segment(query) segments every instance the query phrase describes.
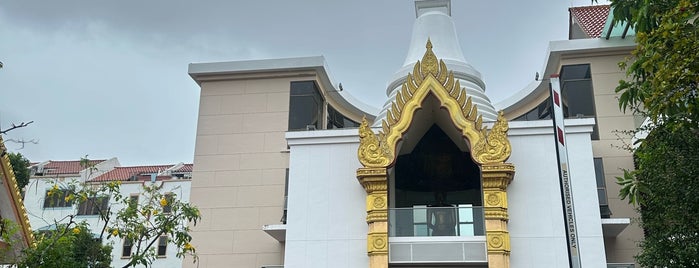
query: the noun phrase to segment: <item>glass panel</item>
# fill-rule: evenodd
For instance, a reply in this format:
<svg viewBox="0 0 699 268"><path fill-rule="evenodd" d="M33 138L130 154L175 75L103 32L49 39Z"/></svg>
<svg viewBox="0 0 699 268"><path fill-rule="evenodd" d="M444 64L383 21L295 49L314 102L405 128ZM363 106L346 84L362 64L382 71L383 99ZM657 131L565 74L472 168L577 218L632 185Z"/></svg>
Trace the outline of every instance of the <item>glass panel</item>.
<svg viewBox="0 0 699 268"><path fill-rule="evenodd" d="M459 205L459 222L473 222L473 212L471 207L469 206L471 205Z"/></svg>
<svg viewBox="0 0 699 268"><path fill-rule="evenodd" d="M590 68L590 64L580 64L578 65L570 65L562 66L561 71L561 80L585 79L591 78Z"/></svg>
<svg viewBox="0 0 699 268"><path fill-rule="evenodd" d="M413 210L413 221L416 223L425 223L427 222L426 215L427 212L426 209L422 208L417 208Z"/></svg>
<svg viewBox="0 0 699 268"><path fill-rule="evenodd" d="M598 195L598 197L600 205L605 205L608 203L607 200L606 192L605 188L599 188L597 189Z"/></svg>
<svg viewBox="0 0 699 268"><path fill-rule="evenodd" d="M474 225L472 224L467 224L461 223L463 224L459 224L459 236L474 236Z"/></svg>
<svg viewBox="0 0 699 268"><path fill-rule="evenodd" d="M167 247L167 237L165 236L161 237L160 236L158 247L158 253L157 251L158 256L162 256L166 255Z"/></svg>
<svg viewBox="0 0 699 268"><path fill-rule="evenodd" d="M312 127L316 129L321 129L322 125L322 117L324 106L324 100L318 89L317 84L313 81L303 81L299 82L292 82L290 92L289 119L289 130L308 130Z"/></svg>
<svg viewBox="0 0 699 268"><path fill-rule="evenodd" d="M426 225L419 224L418 226L417 223L414 227L414 236L428 236L428 229Z"/></svg>
<svg viewBox="0 0 699 268"><path fill-rule="evenodd" d="M389 235L392 237L409 237L432 236L466 236L483 235L482 229L484 224L483 213L483 208L469 205L460 205L463 207L425 207L425 206L414 208L391 208L388 213ZM456 215L458 213L463 214L463 216Z"/></svg>
<svg viewBox="0 0 699 268"><path fill-rule="evenodd" d="M593 160L594 162L595 172L597 184L598 187L606 187L605 178L604 173L603 162L602 158L594 158Z"/></svg>
<svg viewBox="0 0 699 268"><path fill-rule="evenodd" d="M589 80L563 81L562 90L562 95L564 106L567 106L567 110L564 110L566 117L580 118L583 117L595 117L594 104L594 98L592 90L592 81L588 79Z"/></svg>

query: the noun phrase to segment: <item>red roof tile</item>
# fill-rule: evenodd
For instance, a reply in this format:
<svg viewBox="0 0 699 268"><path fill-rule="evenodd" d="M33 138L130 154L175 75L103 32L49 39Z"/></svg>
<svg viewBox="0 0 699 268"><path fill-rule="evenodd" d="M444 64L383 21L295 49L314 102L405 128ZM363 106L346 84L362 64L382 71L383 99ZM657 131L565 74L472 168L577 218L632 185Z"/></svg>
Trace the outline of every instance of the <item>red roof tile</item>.
<svg viewBox="0 0 699 268"><path fill-rule="evenodd" d="M58 175L77 174L81 171L85 169L85 168L81 166L80 161L50 161L43 166L43 176L52 175ZM96 165L106 160L90 160L89 163L91 165Z"/></svg>
<svg viewBox="0 0 699 268"><path fill-rule="evenodd" d="M569 9L573 18L580 26L583 31L591 38L596 38L600 37L610 11L610 5L597 5L593 6L573 7Z"/></svg>
<svg viewBox="0 0 699 268"><path fill-rule="evenodd" d="M143 166L121 167L116 167L112 170L90 180L94 182L117 181L126 181L135 176L137 180L141 181L146 180L150 180L150 174L161 172L166 170L175 166L176 165L153 165L151 166ZM185 173L192 172L192 164L186 164L177 170L171 171L174 173ZM157 176L157 180L172 178L169 176Z"/></svg>

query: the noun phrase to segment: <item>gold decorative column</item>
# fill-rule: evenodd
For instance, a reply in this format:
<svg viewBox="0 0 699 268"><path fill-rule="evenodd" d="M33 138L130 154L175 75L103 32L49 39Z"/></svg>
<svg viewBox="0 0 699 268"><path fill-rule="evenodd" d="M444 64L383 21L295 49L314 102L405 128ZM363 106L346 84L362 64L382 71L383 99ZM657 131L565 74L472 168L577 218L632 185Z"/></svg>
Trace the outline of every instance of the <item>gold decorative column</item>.
<svg viewBox="0 0 699 268"><path fill-rule="evenodd" d="M394 160L392 152L386 147L385 136L380 135L381 139L371 130L366 119L363 119L359 129L360 143L358 153L358 158L364 167L357 170L357 178L367 193L366 202L367 219L366 219L369 229L367 236L367 251L369 258L371 268L388 268L388 200L387 196L388 182L387 166Z"/></svg>
<svg viewBox="0 0 699 268"><path fill-rule="evenodd" d="M488 252L488 264L489 268L498 268L509 267L510 242L507 224L508 220L507 203L507 194L506 189L513 177L514 173L514 166L508 163L481 165L482 172L484 200L486 237Z"/></svg>
<svg viewBox="0 0 699 268"><path fill-rule="evenodd" d="M367 192L366 203L367 218L366 219L369 229L367 237L367 251L370 261L370 267L375 268L388 268L388 226L387 221L388 217L387 180L387 172L386 168L361 168L357 170L357 177L361 184Z"/></svg>

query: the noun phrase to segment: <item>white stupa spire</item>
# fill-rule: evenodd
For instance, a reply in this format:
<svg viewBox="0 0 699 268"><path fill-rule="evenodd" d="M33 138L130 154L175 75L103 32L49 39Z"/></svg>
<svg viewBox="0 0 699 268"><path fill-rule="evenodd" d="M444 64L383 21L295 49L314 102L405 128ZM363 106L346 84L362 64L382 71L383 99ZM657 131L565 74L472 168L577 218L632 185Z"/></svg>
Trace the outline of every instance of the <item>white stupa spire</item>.
<svg viewBox="0 0 699 268"><path fill-rule="evenodd" d="M433 51L437 58L443 60L446 64L448 69L454 72L454 76L460 80L461 86L466 88L467 95L472 97L473 103L478 106L478 110L484 121L495 121L498 115L485 92L485 86L480 73L465 60L456 32L455 26L451 16L451 0L416 0L415 4L416 18L413 28L411 41L406 58L403 65L394 75L387 89L388 99L380 113L376 118L375 125L380 124L381 119L385 118L387 108L395 98L397 91L406 80L408 73L412 71L415 63L422 58L425 52L425 44L429 38L433 45Z"/></svg>

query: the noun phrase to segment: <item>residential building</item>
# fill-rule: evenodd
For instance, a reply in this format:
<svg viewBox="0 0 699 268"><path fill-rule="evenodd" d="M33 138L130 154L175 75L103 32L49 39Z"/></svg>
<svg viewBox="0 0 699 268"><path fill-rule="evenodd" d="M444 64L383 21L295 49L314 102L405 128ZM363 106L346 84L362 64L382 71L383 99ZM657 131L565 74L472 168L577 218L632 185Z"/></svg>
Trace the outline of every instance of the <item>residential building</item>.
<svg viewBox="0 0 699 268"><path fill-rule="evenodd" d="M80 161L51 161L35 164L32 168L34 172L26 189L24 204L27 208L31 225L38 231L47 231L55 229L56 224L67 223L69 216L74 216L73 221L78 222L87 222L93 234L96 238L100 237L105 223L98 215L99 211L118 211L124 208L124 204L111 198L104 199L91 204L86 202L82 203L72 202L59 195L54 198L47 198L47 192L55 185L64 186L73 181L88 184L99 184L117 181L121 182L120 189L120 194L135 202L147 202L139 198L144 193L143 185L158 184L161 192L171 194L183 202L189 202L192 173L192 164L138 166L120 167L117 158L106 160L96 160L90 161L90 167L81 166ZM174 245L164 237L154 246L158 256L151 267L178 267L182 265L182 259L176 256L177 252ZM133 249L129 242L117 237L108 238L106 233L102 237L103 243L112 245L112 266L121 267L127 264Z"/></svg>
<svg viewBox="0 0 699 268"><path fill-rule="evenodd" d="M632 129L637 119L618 110L613 89L624 75L616 66L634 47L633 40L625 38L603 16L592 16L596 27L588 28L584 16L571 9L571 36L587 38L551 42L541 77L499 104L490 102L477 66L470 65L462 52L451 17L451 2L447 0L415 1L416 19L405 63L388 82L386 105L377 110L358 101L332 81L323 57L315 57L189 64L189 75L201 86L201 92L193 174L191 202L201 209L203 220L192 232L201 262L187 267L463 267L566 267L569 261L564 211L571 211L577 220L575 243L583 267L633 267L636 241L642 240L642 231L629 220L635 216L633 209L614 197L619 188L613 182L620 168L633 168L630 153L611 146L622 144L613 131ZM559 135L552 127L549 76L560 75L566 136ZM555 141L565 140L569 151L570 192L561 189ZM562 195L570 193L576 209L564 209ZM608 33L608 38L598 38L601 33Z"/></svg>

